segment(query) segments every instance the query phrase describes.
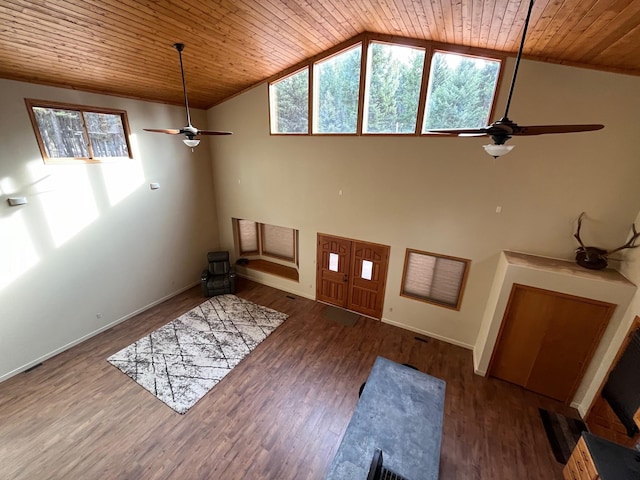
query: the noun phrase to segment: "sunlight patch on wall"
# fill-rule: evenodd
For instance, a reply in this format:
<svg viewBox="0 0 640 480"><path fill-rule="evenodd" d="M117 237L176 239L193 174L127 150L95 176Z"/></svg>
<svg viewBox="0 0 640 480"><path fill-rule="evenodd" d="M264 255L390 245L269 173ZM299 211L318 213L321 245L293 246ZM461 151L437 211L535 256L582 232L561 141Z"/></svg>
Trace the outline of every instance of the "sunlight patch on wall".
<svg viewBox="0 0 640 480"><path fill-rule="evenodd" d="M0 179L0 195L9 195L14 193L18 190L14 180L10 177L5 177Z"/></svg>
<svg viewBox="0 0 640 480"><path fill-rule="evenodd" d="M0 232L2 232L0 255L0 291L36 264L39 260L32 242L23 217L23 212L16 212L8 216L0 219Z"/></svg>
<svg viewBox="0 0 640 480"><path fill-rule="evenodd" d="M101 164L102 171L105 185L109 199L110 205L114 206L132 193L145 182L144 170L142 169L141 155L136 133L129 136L133 159L126 159L121 161L105 163Z"/></svg>
<svg viewBox="0 0 640 480"><path fill-rule="evenodd" d="M144 183L144 174L140 160L128 160L102 164L101 167L106 189L109 199L110 205L114 206L128 196Z"/></svg>
<svg viewBox="0 0 640 480"><path fill-rule="evenodd" d="M85 166L75 165L56 165L54 170L48 170L51 174L38 184L40 192L38 196L56 247L59 247L99 217L89 177Z"/></svg>

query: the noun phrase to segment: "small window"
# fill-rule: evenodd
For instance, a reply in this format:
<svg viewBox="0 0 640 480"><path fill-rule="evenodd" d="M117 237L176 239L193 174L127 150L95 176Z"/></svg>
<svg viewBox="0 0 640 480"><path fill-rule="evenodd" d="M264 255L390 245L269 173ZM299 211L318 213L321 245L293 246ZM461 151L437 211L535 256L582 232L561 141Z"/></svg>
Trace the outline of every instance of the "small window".
<svg viewBox="0 0 640 480"><path fill-rule="evenodd" d="M26 103L43 159L47 163L76 161L89 162L98 162L110 158L132 158L129 142L129 130L125 111L62 104L26 99Z"/></svg>
<svg viewBox="0 0 640 480"><path fill-rule="evenodd" d="M415 250L407 248L401 290L401 295L418 300L443 306L449 308L459 310L470 261L465 259L434 254Z"/></svg>
<svg viewBox="0 0 640 480"><path fill-rule="evenodd" d="M416 130L416 123L425 54L425 49L375 42L369 44L363 120L363 133L384 133L391 134L396 133L413 134Z"/></svg>
<svg viewBox="0 0 640 480"><path fill-rule="evenodd" d="M313 124L313 133L324 133L355 134L357 130L359 89L360 85L360 73L362 45L358 45L319 62L314 65L313 106L314 117Z"/></svg>
<svg viewBox="0 0 640 480"><path fill-rule="evenodd" d="M432 56L426 107L423 125L423 134L431 129L452 128L479 128L488 125L500 68L500 61L476 57L443 52L437 52Z"/></svg>
<svg viewBox="0 0 640 480"><path fill-rule="evenodd" d="M305 69L286 77L271 84L269 88L270 102L271 133L276 134L308 134L309 102L309 68Z"/></svg>
<svg viewBox="0 0 640 480"><path fill-rule="evenodd" d="M233 219L236 225L238 245L238 250L241 256L272 257L290 263L297 264L298 258L298 230L286 227L277 226L241 219Z"/></svg>
<svg viewBox="0 0 640 480"><path fill-rule="evenodd" d="M241 255L259 254L258 235L258 225L256 222L239 219L237 222L238 229L239 247L240 256Z"/></svg>
<svg viewBox="0 0 640 480"><path fill-rule="evenodd" d="M293 262L295 261L295 231L290 228L281 227L265 224L261 224L262 232L261 238L262 242L262 254Z"/></svg>

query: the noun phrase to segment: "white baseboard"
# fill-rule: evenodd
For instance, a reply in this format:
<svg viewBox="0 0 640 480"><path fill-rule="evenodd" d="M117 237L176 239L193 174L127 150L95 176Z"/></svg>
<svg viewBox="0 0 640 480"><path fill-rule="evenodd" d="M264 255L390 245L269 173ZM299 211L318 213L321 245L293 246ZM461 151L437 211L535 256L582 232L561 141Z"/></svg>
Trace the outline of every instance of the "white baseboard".
<svg viewBox="0 0 640 480"><path fill-rule="evenodd" d="M473 345L467 344L463 342L439 335L398 322L388 319L382 317L382 322L389 324L417 333L440 340L448 343L468 349L473 351Z"/></svg>
<svg viewBox="0 0 640 480"><path fill-rule="evenodd" d="M201 283L198 281L165 296L155 301L100 328L44 355L20 367L0 376L0 382L2 382L39 364L93 337L143 312Z"/></svg>

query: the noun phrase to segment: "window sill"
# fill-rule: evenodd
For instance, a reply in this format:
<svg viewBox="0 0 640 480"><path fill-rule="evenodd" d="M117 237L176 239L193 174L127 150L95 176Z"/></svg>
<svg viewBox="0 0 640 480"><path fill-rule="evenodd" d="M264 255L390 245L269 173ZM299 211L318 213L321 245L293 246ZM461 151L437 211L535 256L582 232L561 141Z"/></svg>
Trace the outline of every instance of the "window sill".
<svg viewBox="0 0 640 480"><path fill-rule="evenodd" d="M244 265L245 268L269 274L281 277L298 282L299 282L299 274L296 268L283 265L272 262L262 259L251 259L247 265Z"/></svg>

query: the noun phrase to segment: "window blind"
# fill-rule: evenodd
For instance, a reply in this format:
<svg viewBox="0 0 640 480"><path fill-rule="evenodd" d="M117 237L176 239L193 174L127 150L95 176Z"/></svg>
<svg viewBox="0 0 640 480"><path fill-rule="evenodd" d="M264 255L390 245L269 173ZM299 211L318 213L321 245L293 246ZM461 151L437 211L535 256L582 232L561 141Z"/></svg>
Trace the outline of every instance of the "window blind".
<svg viewBox="0 0 640 480"><path fill-rule="evenodd" d="M254 253L258 253L259 250L258 245L258 232L257 223L252 221L239 219L237 223L238 229L239 245L240 255L244 255Z"/></svg>
<svg viewBox="0 0 640 480"><path fill-rule="evenodd" d="M460 259L439 256L412 250L407 250L402 286L402 295L455 308L459 307L464 280L468 261Z"/></svg>
<svg viewBox="0 0 640 480"><path fill-rule="evenodd" d="M291 261L295 261L295 232L293 229L265 224L262 224L262 253Z"/></svg>

